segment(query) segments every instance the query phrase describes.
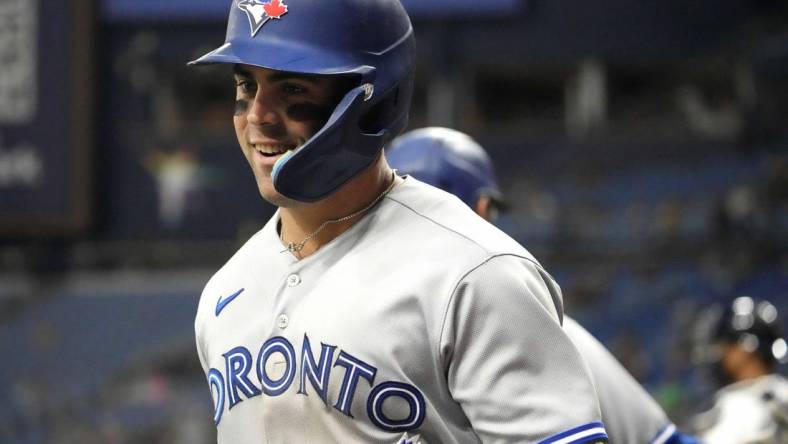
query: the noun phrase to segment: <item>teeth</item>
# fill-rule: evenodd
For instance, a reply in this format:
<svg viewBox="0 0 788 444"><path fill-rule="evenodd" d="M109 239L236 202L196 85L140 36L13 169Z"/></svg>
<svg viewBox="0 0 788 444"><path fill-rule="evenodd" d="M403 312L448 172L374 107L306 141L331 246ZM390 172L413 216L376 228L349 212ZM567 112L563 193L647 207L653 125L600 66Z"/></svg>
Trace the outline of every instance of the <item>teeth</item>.
<svg viewBox="0 0 788 444"><path fill-rule="evenodd" d="M275 155L280 154L288 150L287 148L282 146L277 146L257 144L252 144L253 149L254 149L260 153L266 155Z"/></svg>

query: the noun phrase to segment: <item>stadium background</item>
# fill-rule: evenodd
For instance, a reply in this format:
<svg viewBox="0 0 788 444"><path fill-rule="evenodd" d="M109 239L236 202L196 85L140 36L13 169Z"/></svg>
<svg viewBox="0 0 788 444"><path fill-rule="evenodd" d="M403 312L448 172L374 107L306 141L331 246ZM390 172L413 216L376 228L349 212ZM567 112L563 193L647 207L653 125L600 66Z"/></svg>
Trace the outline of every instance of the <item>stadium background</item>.
<svg viewBox="0 0 788 444"><path fill-rule="evenodd" d="M467 131L489 149L512 210L499 224L537 255L563 287L567 310L596 334L647 388L680 426L703 405L711 387L690 364L694 317L704 306L742 294L771 299L786 317L788 305L788 8L783 1L716 0L655 2L556 0L414 0L405 2L412 15L419 45L417 86L410 128L440 124ZM215 441L209 392L195 354L192 324L198 296L206 280L274 211L259 196L233 137L231 76L221 69L189 70L184 64L222 40L228 1L78 0L1 0L0 5L0 370L0 443L206 443Z"/></svg>

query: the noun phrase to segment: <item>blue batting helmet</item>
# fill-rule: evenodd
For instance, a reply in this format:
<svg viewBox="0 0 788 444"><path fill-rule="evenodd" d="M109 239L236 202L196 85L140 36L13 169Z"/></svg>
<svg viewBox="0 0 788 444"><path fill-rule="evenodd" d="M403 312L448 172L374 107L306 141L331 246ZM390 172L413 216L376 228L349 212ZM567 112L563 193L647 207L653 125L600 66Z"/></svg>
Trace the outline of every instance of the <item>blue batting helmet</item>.
<svg viewBox="0 0 788 444"><path fill-rule="evenodd" d="M438 127L430 127L410 131L395 139L386 150L386 156L390 165L401 173L409 174L417 179L455 195L473 209L480 196L488 195L499 205L503 204L502 195L497 184L491 159L483 148L469 136L453 129Z"/></svg>
<svg viewBox="0 0 788 444"><path fill-rule="evenodd" d="M193 65L218 63L243 64L283 71L306 74L353 76L359 81L340 101L324 126L302 146L280 158L273 170L273 185L283 196L302 201L316 201L330 194L372 163L378 157L381 147L405 128L412 94L415 57L415 41L410 20L399 0L233 0L230 10L225 44L189 64Z"/></svg>

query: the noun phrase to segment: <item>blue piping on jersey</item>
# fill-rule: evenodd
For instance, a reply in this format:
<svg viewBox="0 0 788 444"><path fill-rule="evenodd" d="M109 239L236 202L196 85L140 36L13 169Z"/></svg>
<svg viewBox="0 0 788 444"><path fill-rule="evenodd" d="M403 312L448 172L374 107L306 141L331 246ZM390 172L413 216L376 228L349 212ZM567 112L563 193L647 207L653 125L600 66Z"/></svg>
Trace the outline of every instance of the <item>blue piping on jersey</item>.
<svg viewBox="0 0 788 444"><path fill-rule="evenodd" d="M588 424L571 429L541 441L536 444L579 444L601 440L607 441L608 437L604 428L604 425L600 422L593 422Z"/></svg>
<svg viewBox="0 0 788 444"><path fill-rule="evenodd" d="M661 430L654 439L650 441L650 444L664 444L669 443L676 433L676 427L674 424L670 423Z"/></svg>
<svg viewBox="0 0 788 444"><path fill-rule="evenodd" d="M668 424L658 435L650 444L702 444L700 440L693 436L682 433L672 424Z"/></svg>

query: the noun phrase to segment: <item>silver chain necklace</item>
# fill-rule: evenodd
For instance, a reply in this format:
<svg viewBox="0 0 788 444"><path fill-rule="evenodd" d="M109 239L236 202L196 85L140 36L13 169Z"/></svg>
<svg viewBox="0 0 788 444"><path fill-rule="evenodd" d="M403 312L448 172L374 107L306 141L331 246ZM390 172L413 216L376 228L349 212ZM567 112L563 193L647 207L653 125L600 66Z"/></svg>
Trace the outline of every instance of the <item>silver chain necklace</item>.
<svg viewBox="0 0 788 444"><path fill-rule="evenodd" d="M295 253L300 252L304 247L306 243L319 233L327 226L331 224L343 222L353 218L365 212L374 206L393 189L396 183L396 172L392 170L392 177L391 182L388 187L369 204L365 207L341 218L329 220L324 222L313 232L307 236L299 243L290 242L286 243L286 248L280 252L282 253L288 252ZM284 244L285 242L283 238L283 229L280 228L279 239Z"/></svg>

